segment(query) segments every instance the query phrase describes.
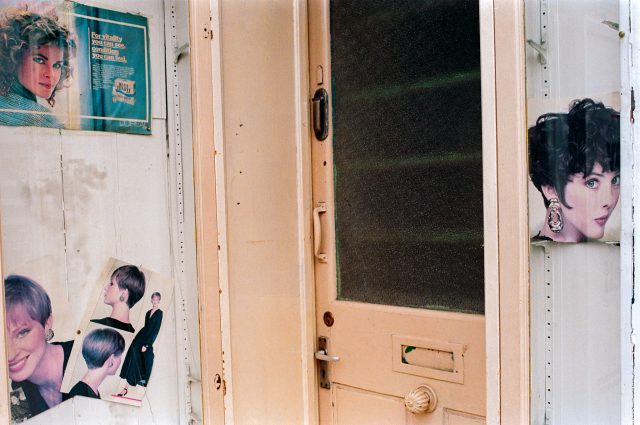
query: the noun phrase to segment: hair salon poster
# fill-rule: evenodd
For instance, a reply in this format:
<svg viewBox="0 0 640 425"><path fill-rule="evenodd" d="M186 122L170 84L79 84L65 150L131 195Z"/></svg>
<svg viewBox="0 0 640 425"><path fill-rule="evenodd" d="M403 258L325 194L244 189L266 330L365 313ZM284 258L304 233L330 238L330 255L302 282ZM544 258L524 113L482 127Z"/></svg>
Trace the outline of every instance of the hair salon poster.
<svg viewBox="0 0 640 425"><path fill-rule="evenodd" d="M168 347L162 338L168 310L172 304L173 282L168 278L140 266L112 258L107 259L101 274L94 282L86 282L93 287L92 296L79 301L60 289L65 285L58 280L60 265L53 256L36 259L9 271L4 278L4 294L6 307L8 371L10 382L10 405L12 424L21 423L65 403L69 404L74 397L84 397L139 407L145 398L148 388L157 384L155 376L157 357L166 353ZM77 324L76 313L79 309L85 312L82 320Z"/></svg>
<svg viewBox="0 0 640 425"><path fill-rule="evenodd" d="M144 134L151 134L151 100L150 95L148 19L143 16L84 5L75 2L38 0L0 0L0 125L15 126L31 126Z"/></svg>
<svg viewBox="0 0 640 425"><path fill-rule="evenodd" d="M615 242L620 241L620 115L615 95L602 98L595 97L556 101L551 110L549 102L536 102L529 99L529 113L533 112L528 132L530 188L529 186L530 228L532 241L551 241L567 243L596 241Z"/></svg>

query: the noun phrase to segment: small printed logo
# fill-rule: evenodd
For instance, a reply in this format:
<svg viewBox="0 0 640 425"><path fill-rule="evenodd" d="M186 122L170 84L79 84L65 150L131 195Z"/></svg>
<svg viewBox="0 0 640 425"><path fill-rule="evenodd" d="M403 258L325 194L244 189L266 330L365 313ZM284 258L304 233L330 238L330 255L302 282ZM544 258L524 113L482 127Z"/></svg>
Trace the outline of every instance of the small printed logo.
<svg viewBox="0 0 640 425"><path fill-rule="evenodd" d="M125 103L129 105L135 105L135 81L118 78L114 81L112 92L112 101L115 103Z"/></svg>

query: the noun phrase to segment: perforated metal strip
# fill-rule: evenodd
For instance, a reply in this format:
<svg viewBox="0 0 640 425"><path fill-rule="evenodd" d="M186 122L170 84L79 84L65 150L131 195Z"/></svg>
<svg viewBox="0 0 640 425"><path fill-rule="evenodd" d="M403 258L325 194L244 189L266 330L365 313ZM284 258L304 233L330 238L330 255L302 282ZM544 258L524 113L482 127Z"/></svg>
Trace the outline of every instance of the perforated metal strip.
<svg viewBox="0 0 640 425"><path fill-rule="evenodd" d="M549 30L549 13L548 0L541 0L540 9L540 34L541 44L547 49L547 53L550 45L548 36ZM550 95L550 66L549 62L550 58L549 54L546 54L547 63L541 65L542 69L541 75L542 77L542 89L544 98L548 98Z"/></svg>
<svg viewBox="0 0 640 425"><path fill-rule="evenodd" d="M185 384L184 391L185 415L190 424L194 422L191 393L191 380L189 376L190 353L189 348L187 315L185 299L182 294L184 288L186 272L185 267L185 221L183 167L183 149L180 110L180 92L178 68L179 50L176 29L177 22L175 1L167 0L165 4L167 32L167 42L170 43L167 50L167 83L172 86L171 99L166 99L171 106L168 112L169 123L171 123L173 135L168 139L173 141L173 146L169 146L169 152L173 153L175 178L175 214L177 215L175 223L176 229L174 248L177 281L175 294L177 298L177 318L180 322L182 331L177 337L181 339L179 347L181 351L180 361L185 365L184 369L179 368L179 372L183 372L186 376L178 381Z"/></svg>
<svg viewBox="0 0 640 425"><path fill-rule="evenodd" d="M544 301L545 309L544 319L545 321L545 340L544 344L545 350L545 393L544 397L545 403L545 425L549 425L552 423L553 401L553 389L552 385L553 377L553 290L552 267L551 251L548 245L544 243L544 261L545 303Z"/></svg>

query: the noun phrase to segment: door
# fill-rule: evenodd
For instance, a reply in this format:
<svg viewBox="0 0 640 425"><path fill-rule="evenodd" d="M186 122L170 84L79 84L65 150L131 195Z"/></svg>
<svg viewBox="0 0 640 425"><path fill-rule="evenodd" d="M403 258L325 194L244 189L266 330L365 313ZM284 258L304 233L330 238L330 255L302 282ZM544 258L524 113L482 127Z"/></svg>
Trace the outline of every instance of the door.
<svg viewBox="0 0 640 425"><path fill-rule="evenodd" d="M486 398L485 369L483 179L481 112L479 6L477 0L453 0L434 2L379 0L365 2L309 0L310 60L310 96L313 100L313 134L312 143L315 265L320 421L329 424L484 424Z"/></svg>

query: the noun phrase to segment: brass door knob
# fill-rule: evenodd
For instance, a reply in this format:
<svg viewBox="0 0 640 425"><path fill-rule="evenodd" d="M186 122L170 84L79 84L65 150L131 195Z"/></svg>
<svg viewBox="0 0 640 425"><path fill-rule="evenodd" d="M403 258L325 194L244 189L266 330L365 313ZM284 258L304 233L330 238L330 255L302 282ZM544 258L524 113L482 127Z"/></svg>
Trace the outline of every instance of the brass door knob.
<svg viewBox="0 0 640 425"><path fill-rule="evenodd" d="M408 393L407 394L404 399L404 403L407 410L414 414L420 414L433 412L435 410L437 403L437 397L435 391L430 386L424 385L419 385L418 387Z"/></svg>

